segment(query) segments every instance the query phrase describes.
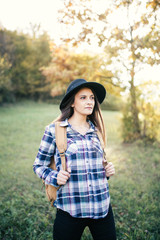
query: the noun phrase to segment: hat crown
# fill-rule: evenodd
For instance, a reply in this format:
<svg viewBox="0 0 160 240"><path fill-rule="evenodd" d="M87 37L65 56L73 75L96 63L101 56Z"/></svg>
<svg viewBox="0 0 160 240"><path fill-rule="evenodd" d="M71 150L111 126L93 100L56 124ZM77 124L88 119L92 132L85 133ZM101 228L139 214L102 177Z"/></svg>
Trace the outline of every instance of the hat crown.
<svg viewBox="0 0 160 240"><path fill-rule="evenodd" d="M67 104L67 100L74 94L79 90L82 88L91 88L89 89L94 90L94 94L95 93L100 104L102 103L106 95L106 91L103 85L99 83L95 82L89 82L84 79L77 79L73 81L72 81L68 87L65 95L62 100L60 104L60 110L62 110Z"/></svg>
<svg viewBox="0 0 160 240"><path fill-rule="evenodd" d="M85 79L77 79L73 81L73 83L72 81L68 87L66 92L67 94L75 88L87 82Z"/></svg>

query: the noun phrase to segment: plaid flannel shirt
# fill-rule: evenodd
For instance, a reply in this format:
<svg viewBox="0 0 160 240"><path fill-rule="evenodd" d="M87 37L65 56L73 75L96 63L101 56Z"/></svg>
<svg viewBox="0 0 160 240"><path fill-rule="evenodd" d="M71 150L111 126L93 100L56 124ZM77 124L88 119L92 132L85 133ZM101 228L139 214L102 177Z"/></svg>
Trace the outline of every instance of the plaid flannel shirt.
<svg viewBox="0 0 160 240"><path fill-rule="evenodd" d="M108 183L103 165L103 151L101 147L99 139L96 132L96 129L92 122L89 121L90 125L90 128L87 133L83 135L73 129L69 123L67 119L61 122L61 126L67 126L67 148L65 156L66 156L66 166L71 168L71 172L70 177L65 185L60 187L57 192L57 198L55 202L54 201L54 206L64 211L68 212L71 216L81 218L92 218L97 219L102 218L106 216L108 212L110 200L109 192ZM38 153L33 166L34 172L48 184L58 187L57 180L57 176L58 172L62 169L60 156L55 141L55 124L51 124L45 128L45 132L41 141ZM50 163L51 158L54 154L55 164L56 162L57 172L48 167Z"/></svg>

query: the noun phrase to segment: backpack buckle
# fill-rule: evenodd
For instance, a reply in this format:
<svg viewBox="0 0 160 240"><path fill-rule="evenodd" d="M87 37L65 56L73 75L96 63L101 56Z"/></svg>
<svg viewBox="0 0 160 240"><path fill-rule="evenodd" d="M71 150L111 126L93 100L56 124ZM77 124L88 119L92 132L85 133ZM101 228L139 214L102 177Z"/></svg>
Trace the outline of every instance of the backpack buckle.
<svg viewBox="0 0 160 240"><path fill-rule="evenodd" d="M61 157L65 156L65 152L59 154L61 155L59 156L63 156Z"/></svg>

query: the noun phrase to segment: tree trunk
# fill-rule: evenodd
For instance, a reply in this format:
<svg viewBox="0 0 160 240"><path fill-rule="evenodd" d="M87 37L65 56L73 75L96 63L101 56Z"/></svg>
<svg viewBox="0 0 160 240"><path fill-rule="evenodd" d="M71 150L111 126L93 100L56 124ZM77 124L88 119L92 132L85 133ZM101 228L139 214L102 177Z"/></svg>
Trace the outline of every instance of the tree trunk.
<svg viewBox="0 0 160 240"><path fill-rule="evenodd" d="M140 124L138 116L139 112L137 107L136 94L136 89L134 85L134 63L133 66L131 73L131 80L130 82L131 86L130 90L131 102L131 110L133 121L133 130L135 139L138 139L140 136Z"/></svg>

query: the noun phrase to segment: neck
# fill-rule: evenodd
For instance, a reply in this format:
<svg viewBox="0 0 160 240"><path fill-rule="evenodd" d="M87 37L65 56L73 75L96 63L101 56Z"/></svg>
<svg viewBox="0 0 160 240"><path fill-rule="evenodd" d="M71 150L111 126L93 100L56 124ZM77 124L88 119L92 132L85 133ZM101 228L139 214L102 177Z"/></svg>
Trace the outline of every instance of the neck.
<svg viewBox="0 0 160 240"><path fill-rule="evenodd" d="M71 118L69 120L70 124L72 125L85 126L87 121L87 116L85 115L81 115L73 114Z"/></svg>

